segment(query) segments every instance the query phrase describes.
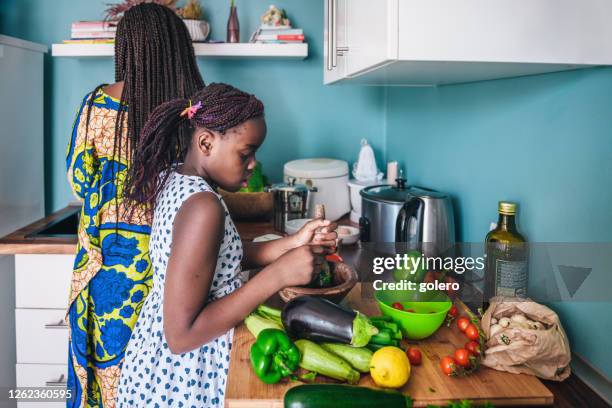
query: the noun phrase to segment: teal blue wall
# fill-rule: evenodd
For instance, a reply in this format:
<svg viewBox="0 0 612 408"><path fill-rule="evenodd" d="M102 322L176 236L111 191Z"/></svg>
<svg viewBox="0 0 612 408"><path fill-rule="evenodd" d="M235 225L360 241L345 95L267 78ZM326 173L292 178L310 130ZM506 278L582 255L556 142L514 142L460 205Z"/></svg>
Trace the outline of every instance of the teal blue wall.
<svg viewBox="0 0 612 408"><path fill-rule="evenodd" d="M205 82L226 82L257 95L265 104L268 127L268 136L258 156L272 180L277 182L282 176L282 164L292 159L319 156L339 158L351 162L357 159L360 138L367 137L375 149L381 164L384 156L384 90L380 88L341 86L323 86L323 1L296 1L287 0L272 2L278 6L286 8L294 26L303 28L309 44L309 56L307 60L197 59ZM114 82L113 58L53 58L48 56L45 61L46 78L45 95L46 191L47 213L62 207L72 198L65 177L64 153L77 107L83 96L98 84L104 82ZM118 2L109 0L2 0L0 6L0 33L50 45L69 38L71 21L102 19L105 3ZM246 42L259 23L259 18L270 4L269 0L236 0L241 28L241 41ZM213 39L224 39L230 1L220 0L201 0L207 20L211 22Z"/></svg>
<svg viewBox="0 0 612 408"><path fill-rule="evenodd" d="M284 161L296 158L323 155L353 161L357 156L360 138L367 137L374 146L379 159L400 160L410 181L453 193L458 210L461 240L480 242L494 218L498 199L511 199L521 202L520 228L531 241L557 241L612 242L612 186L612 69L598 69L428 89L380 88L353 86L323 86L322 37L323 1L303 2L286 0L273 3L287 8L295 25L304 28L310 47L310 56L306 61L198 59L205 81L226 81L258 95L266 105L269 134L260 155L267 172L276 180L280 178ZM82 96L100 82L113 82L113 59L47 58L45 98L46 195L48 212L63 207L71 197L65 179L63 156L75 110ZM50 45L68 37L70 24L74 20L101 18L106 0L2 0L0 7L0 33ZM610 377L612 373L612 360L606 347L612 332L609 303L574 303L554 306L561 316L575 350ZM266 0L237 0L243 42L255 27L259 16L270 2ZM227 1L207 0L203 1L214 39L223 39L227 15ZM612 287L612 280L601 284Z"/></svg>
<svg viewBox="0 0 612 408"><path fill-rule="evenodd" d="M386 151L388 160L399 160L405 169L408 182L427 186L451 193L455 201L459 218L460 239L465 242L482 242L492 221L496 221L497 201L514 200L521 204L519 226L531 242L612 242L612 69L604 68L433 88L388 88L387 105ZM610 303L581 303L575 302L552 305L560 315L570 338L572 348L608 376L612 378L612 356L609 351L612 322ZM612 288L612 275L608 274L601 284Z"/></svg>

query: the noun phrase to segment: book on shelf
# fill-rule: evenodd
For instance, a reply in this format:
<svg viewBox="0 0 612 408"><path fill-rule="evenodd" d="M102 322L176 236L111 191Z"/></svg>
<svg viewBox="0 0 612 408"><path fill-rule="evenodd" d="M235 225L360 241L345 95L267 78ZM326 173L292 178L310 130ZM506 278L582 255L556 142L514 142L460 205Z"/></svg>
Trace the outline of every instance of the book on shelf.
<svg viewBox="0 0 612 408"><path fill-rule="evenodd" d="M63 40L64 45L65 44L114 44L116 40L112 39L72 39L68 40Z"/></svg>
<svg viewBox="0 0 612 408"><path fill-rule="evenodd" d="M305 38L302 29L283 26L278 26L278 29L273 29L269 28L264 30L262 26L256 30L251 37L250 42L261 43L302 43Z"/></svg>
<svg viewBox="0 0 612 408"><path fill-rule="evenodd" d="M91 31L87 32L72 32L71 35L71 39L111 39L115 38L115 32L102 32Z"/></svg>
<svg viewBox="0 0 612 408"><path fill-rule="evenodd" d="M73 22L71 26L71 31L115 31L117 26L117 22L109 21L80 21L76 22Z"/></svg>
<svg viewBox="0 0 612 408"><path fill-rule="evenodd" d="M261 24L259 28L259 29L263 31L270 30L281 30L292 29L292 27L288 25L280 25L276 26L272 25Z"/></svg>
<svg viewBox="0 0 612 408"><path fill-rule="evenodd" d="M303 35L303 30L298 28L289 28L287 29L271 30L267 30L259 29L259 32L263 35Z"/></svg>
<svg viewBox="0 0 612 408"><path fill-rule="evenodd" d="M304 40L304 36L303 34L299 35L267 34L260 34L257 36L257 40L264 41L270 40L289 41L302 41Z"/></svg>
<svg viewBox="0 0 612 408"><path fill-rule="evenodd" d="M276 40L257 40L253 42L255 43L264 44L303 44L304 42L300 40L298 41L290 41L282 40L284 41Z"/></svg>

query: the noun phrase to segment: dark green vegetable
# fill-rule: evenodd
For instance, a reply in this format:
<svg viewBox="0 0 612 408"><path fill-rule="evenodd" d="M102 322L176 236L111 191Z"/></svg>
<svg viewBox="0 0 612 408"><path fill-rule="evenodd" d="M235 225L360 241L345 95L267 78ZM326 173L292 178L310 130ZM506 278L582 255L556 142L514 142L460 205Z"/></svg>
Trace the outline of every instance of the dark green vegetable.
<svg viewBox="0 0 612 408"><path fill-rule="evenodd" d="M405 396L396 391L386 390L381 390L365 387L330 384L311 384L309 385L302 385L289 389L284 396L284 408L409 408L413 407L412 400L409 396Z"/></svg>
<svg viewBox="0 0 612 408"><path fill-rule="evenodd" d="M393 340L393 336L391 332L385 329L381 330L380 330L378 334L372 336L370 340L370 342L378 344L391 344Z"/></svg>
<svg viewBox="0 0 612 408"><path fill-rule="evenodd" d="M368 373L370 370L370 364L373 353L368 349L364 347L353 347L345 344L337 343L321 343L320 345L326 350L337 355L345 360L355 369L363 373Z"/></svg>
<svg viewBox="0 0 612 408"><path fill-rule="evenodd" d="M383 345L372 343L370 343L365 347L374 352L375 352L380 349L387 346L388 345Z"/></svg>
<svg viewBox="0 0 612 408"><path fill-rule="evenodd" d="M360 313L337 305L328 300L317 297L307 296L302 296L289 301L283 309L281 317L286 331L295 338L304 338L316 341L338 342L348 344L357 347L362 347L369 343L371 336L378 333L378 329L370 323L367 317Z"/></svg>
<svg viewBox="0 0 612 408"><path fill-rule="evenodd" d="M277 383L284 377L291 375L297 368L301 358L299 350L282 330L268 328L260 332L250 350L250 358L253 369L255 373L264 383L271 384Z"/></svg>
<svg viewBox="0 0 612 408"><path fill-rule="evenodd" d="M350 366L350 364L340 357L327 351L317 344L309 340L301 339L294 343L299 350L301 355L299 366L307 370L332 378L343 381L347 381L351 384L356 384L360 378L360 374Z"/></svg>
<svg viewBox="0 0 612 408"><path fill-rule="evenodd" d="M370 321L374 322L379 321L393 322L393 320L390 316L384 315L380 315L382 316L373 316L369 317Z"/></svg>
<svg viewBox="0 0 612 408"><path fill-rule="evenodd" d="M372 321L372 324L380 330L385 329L390 330L393 335L393 338L400 340L402 339L402 335L401 331L396 323L389 322L383 321Z"/></svg>

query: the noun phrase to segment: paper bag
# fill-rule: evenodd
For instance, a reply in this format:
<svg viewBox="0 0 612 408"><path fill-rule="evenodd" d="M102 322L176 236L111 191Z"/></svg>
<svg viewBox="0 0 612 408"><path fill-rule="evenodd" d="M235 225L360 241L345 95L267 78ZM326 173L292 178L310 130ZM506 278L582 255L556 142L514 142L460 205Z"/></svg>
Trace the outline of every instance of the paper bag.
<svg viewBox="0 0 612 408"><path fill-rule="evenodd" d="M528 299L503 297L496 297L490 300L490 305L482 319L482 327L487 339L485 355L481 364L502 371L531 374L544 379L561 381L567 378L571 372L569 364L571 359L569 342L556 313L547 307ZM499 320L504 317L510 318L517 313L523 314L529 320L542 323L541 329L535 329L523 327L506 327L491 336L491 318Z"/></svg>

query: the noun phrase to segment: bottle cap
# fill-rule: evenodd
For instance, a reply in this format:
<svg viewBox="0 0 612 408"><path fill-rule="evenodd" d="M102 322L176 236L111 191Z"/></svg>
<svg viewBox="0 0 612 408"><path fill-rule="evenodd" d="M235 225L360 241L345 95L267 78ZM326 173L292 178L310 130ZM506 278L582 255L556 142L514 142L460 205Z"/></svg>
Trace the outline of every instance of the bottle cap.
<svg viewBox="0 0 612 408"><path fill-rule="evenodd" d="M498 205L498 211L500 214L509 215L515 215L517 210L517 204L513 202L500 201Z"/></svg>

